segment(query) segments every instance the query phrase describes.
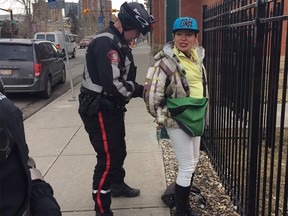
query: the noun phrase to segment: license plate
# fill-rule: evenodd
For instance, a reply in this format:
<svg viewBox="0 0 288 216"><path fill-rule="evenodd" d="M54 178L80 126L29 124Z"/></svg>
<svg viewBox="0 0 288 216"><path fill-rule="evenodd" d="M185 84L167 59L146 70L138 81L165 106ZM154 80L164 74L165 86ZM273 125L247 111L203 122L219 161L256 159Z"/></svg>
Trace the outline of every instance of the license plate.
<svg viewBox="0 0 288 216"><path fill-rule="evenodd" d="M12 75L12 70L8 69L0 69L0 75Z"/></svg>

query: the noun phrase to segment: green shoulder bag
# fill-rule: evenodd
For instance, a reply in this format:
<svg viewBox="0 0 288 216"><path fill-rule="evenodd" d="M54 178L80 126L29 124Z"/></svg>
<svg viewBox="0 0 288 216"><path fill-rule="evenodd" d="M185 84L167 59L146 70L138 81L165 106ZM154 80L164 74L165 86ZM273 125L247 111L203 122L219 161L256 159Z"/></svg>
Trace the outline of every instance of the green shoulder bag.
<svg viewBox="0 0 288 216"><path fill-rule="evenodd" d="M189 135L193 137L200 136L202 136L204 132L205 122L205 116L208 100L206 97L200 98L186 97L183 97L179 98L167 98L167 105L168 109L171 114L172 118L177 122L181 129L182 129Z"/></svg>

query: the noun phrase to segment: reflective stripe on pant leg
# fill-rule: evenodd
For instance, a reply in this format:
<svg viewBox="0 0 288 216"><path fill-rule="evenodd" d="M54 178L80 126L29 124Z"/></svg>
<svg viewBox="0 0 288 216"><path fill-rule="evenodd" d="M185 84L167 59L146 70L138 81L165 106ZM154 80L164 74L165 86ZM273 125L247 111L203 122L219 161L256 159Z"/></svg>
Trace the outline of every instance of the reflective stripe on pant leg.
<svg viewBox="0 0 288 216"><path fill-rule="evenodd" d="M102 112L99 112L98 115L100 125L102 133L102 138L104 146L104 150L106 155L106 168L101 179L98 187L98 191L102 191L102 188L108 173L110 168L110 154L109 152L107 138L105 129L103 119ZM97 199L96 199L101 213L104 213L104 211L102 203L100 197L101 192L99 193L97 193Z"/></svg>

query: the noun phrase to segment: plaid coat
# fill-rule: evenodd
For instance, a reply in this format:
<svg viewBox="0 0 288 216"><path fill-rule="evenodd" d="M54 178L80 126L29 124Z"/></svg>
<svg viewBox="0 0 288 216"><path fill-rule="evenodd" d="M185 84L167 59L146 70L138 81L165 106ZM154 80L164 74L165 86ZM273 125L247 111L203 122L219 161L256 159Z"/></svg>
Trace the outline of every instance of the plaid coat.
<svg viewBox="0 0 288 216"><path fill-rule="evenodd" d="M168 110L165 102L167 97L175 98L180 97L186 97L190 95L190 91L188 82L183 68L180 63L179 59L177 57L173 52L173 44L174 43L170 42L165 45L163 49L154 56L155 63L149 68L146 78L144 86L144 93L143 97L146 104L147 111L155 118L155 122L160 125L172 127L179 127L175 120L173 120ZM197 63L202 66L203 70L202 71L204 76L206 77L205 70L202 62L204 58L204 48L200 47L196 47L197 51L200 62ZM208 92L206 82L205 84L206 92Z"/></svg>

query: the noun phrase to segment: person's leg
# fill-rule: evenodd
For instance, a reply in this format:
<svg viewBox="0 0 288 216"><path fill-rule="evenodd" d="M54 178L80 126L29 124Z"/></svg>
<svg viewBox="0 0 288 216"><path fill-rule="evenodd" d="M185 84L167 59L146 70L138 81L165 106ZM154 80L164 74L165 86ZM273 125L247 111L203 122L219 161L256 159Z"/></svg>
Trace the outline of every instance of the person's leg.
<svg viewBox="0 0 288 216"><path fill-rule="evenodd" d="M192 149L193 154L192 159L193 157L193 169L192 167L193 172L191 173L194 173L199 160L200 152L200 146L201 138L199 135L198 137L193 137L192 140L193 145L192 143L193 151Z"/></svg>
<svg viewBox="0 0 288 216"><path fill-rule="evenodd" d="M113 151L113 152L117 152L117 156L116 154L114 158L112 155L113 161L112 159L112 164L116 164L114 165L119 167L116 169L121 171L118 172L114 172L112 176L111 195L115 197L123 196L128 197L135 197L139 195L140 194L140 190L129 187L124 181L125 175L125 169L123 168L124 162L125 159L127 154L126 147L125 135L125 130L124 113L122 113L119 119L119 127L118 132L120 133L114 135L114 140L115 138L118 142L117 149L118 147L117 151Z"/></svg>
<svg viewBox="0 0 288 216"><path fill-rule="evenodd" d="M125 171L123 167L124 161L127 153L126 150L125 136L124 117L124 113L112 113L108 111L103 111L92 117L87 117L80 114L85 126L85 128L89 135L90 141L97 153L97 163L94 170L93 181L93 199L95 202L95 210L97 215L111 215L111 211L110 207L111 203L111 183L114 182L121 183L112 189L118 189L120 185L120 196L135 196L135 189L129 187L128 185L124 184Z"/></svg>
<svg viewBox="0 0 288 216"><path fill-rule="evenodd" d="M186 187L190 186L190 185L192 174L195 170L194 160L193 156L194 156L193 138L185 133L182 129L178 128L176 128L166 127L167 131L168 134L171 140L171 142L179 167L176 183L181 186Z"/></svg>
<svg viewBox="0 0 288 216"><path fill-rule="evenodd" d="M197 215L192 212L190 208L189 202L190 188L192 174L194 173L199 157L199 150L196 149L198 145L194 146L194 142L195 138L193 138L186 134L182 129L178 128L174 128L166 127L168 134L170 138L178 164L179 168L175 186L175 195L176 215Z"/></svg>
<svg viewBox="0 0 288 216"><path fill-rule="evenodd" d="M111 166L111 155L115 149L114 145L118 145L115 143L110 138L113 132L117 130L117 119L113 120L111 116L106 112L97 112L99 113L92 117L88 117L84 115L80 115L84 123L86 131L89 135L90 141L94 149L97 154L97 163L95 166L93 177L92 192L92 197L95 202L95 207L96 215L113 215L110 208L111 202L111 171L115 172L116 167Z"/></svg>
<svg viewBox="0 0 288 216"><path fill-rule="evenodd" d="M195 170L199 160L200 152L200 147L201 137L194 137L192 138L193 144L193 159L194 161L193 166L193 170L194 170L192 174L190 186L192 191L192 187L193 187L193 190L197 191L197 193L200 193L201 192L198 188L194 187L191 185L193 184L194 174Z"/></svg>
<svg viewBox="0 0 288 216"><path fill-rule="evenodd" d="M109 136L110 142L112 142L116 144L111 146L111 153L112 151L111 160L112 166L115 167L115 172L111 171L111 179L112 183L120 183L124 182L124 180L126 173L124 167L123 167L125 159L127 155L125 137L125 128L124 117L124 113L121 113L113 115L113 119L117 121L117 123L113 122L115 127L115 124L117 124L117 131L116 129L112 132L110 138Z"/></svg>

